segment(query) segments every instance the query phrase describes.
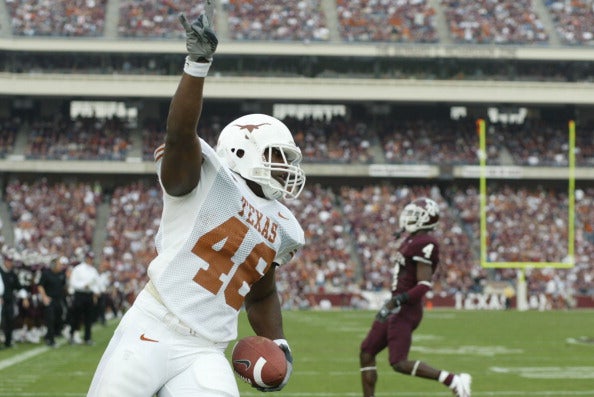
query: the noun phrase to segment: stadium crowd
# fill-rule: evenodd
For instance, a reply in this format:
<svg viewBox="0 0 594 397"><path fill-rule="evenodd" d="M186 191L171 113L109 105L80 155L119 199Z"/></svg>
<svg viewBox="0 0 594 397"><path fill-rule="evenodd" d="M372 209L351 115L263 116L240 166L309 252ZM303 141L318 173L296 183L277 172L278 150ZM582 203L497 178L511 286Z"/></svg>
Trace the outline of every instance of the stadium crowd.
<svg viewBox="0 0 594 397"><path fill-rule="evenodd" d="M108 0L75 0L41 1L26 0L26 1L5 0L8 9L11 17L11 23L13 34L17 36L76 36L93 37L102 36L104 31L106 7Z"/></svg>
<svg viewBox="0 0 594 397"><path fill-rule="evenodd" d="M594 14L590 2L580 1L575 1L569 2L557 0L548 0L545 3L551 14L555 25L556 30L564 43L571 45L589 45L593 44L594 34L591 28L594 22Z"/></svg>
<svg viewBox="0 0 594 397"><path fill-rule="evenodd" d="M256 0L248 2L237 0L228 0L224 9L227 13L228 26L233 40L255 40L310 41L327 41L329 37L329 31L325 15L321 6L321 0L302 0L298 1L282 0L271 1L265 0Z"/></svg>
<svg viewBox="0 0 594 397"><path fill-rule="evenodd" d="M327 41L334 37L346 42L393 42L428 43L453 41L459 43L500 44L547 44L552 35L557 35L565 45L592 45L593 34L592 29L593 13L587 2L546 1L544 9L538 9L531 0L508 0L499 2L462 0L444 0L434 3L424 0L389 0L383 1L361 0L354 1L335 0L335 4L324 7L320 0L302 0L246 1L226 0L220 10L223 14L216 22L228 24L222 31L228 31L230 40ZM152 38L169 39L182 37L183 33L176 20L178 12L184 11L190 19L197 17L204 9L200 2L190 7L178 0L158 2L146 0L125 0L113 3L120 8L114 17L117 21L106 20L110 0L60 0L49 2L4 0L9 11L13 36L63 36L96 37L113 34L105 31L107 26L116 26L116 35L125 38ZM439 34L436 19L441 13L446 22L446 32ZM552 25L547 31L546 18L552 19ZM538 15L543 12L550 15Z"/></svg>
<svg viewBox="0 0 594 397"><path fill-rule="evenodd" d="M501 270L489 275L479 264L476 243L478 239L478 196L475 187L441 189L436 185L400 185L388 184L359 187L341 186L336 190L315 184L308 187L302 197L288 203L305 226L306 247L293 262L280 270L282 291L287 307L311 307L313 302L303 302L304 297L317 293L358 293L362 291L378 291L389 287L391 267L396 250L395 234L400 209L413 197L430 196L439 203L443 216L437 233L444 245L441 269L434 289L436 293L449 295L459 292L480 292L487 278L515 282L515 270ZM120 294L132 300L145 281L146 266L155 253L152 241L157 229L161 205L157 182L151 179L116 187L111 194L104 193L100 186L89 183L49 183L45 178L31 182L13 180L6 188L6 201L10 204L11 228L14 232L14 246L30 267L41 267L48 257L65 256L71 264L93 246L94 238L103 241L98 257L100 268L109 271L118 286ZM527 188L505 185L493 188L488 197L488 261L564 262L567 251L566 193L539 186ZM593 188L586 191L578 190L576 197L576 268L553 272L570 292L590 295L594 292L589 281L594 275L594 268L589 260L594 253L594 237L590 222L594 213ZM530 280L530 293L546 292L549 271L533 270ZM103 202L109 205L105 232L95 229L98 205Z"/></svg>
<svg viewBox="0 0 594 397"><path fill-rule="evenodd" d="M340 37L344 40L350 42L398 42L429 43L438 42L439 38L434 17L437 10L430 6L428 1L384 1L386 2L363 0L354 1L346 0L336 0Z"/></svg>
<svg viewBox="0 0 594 397"><path fill-rule="evenodd" d="M287 117L282 120L295 132L295 141L302 149L305 162L313 163L410 164L476 164L478 141L475 122L469 119L453 120L428 120L420 116L402 120L395 119L335 116L325 119ZM63 119L53 120L32 120L22 152L15 150L16 124L10 117L0 121L7 133L0 140L0 158L11 154L22 155L29 159L93 160L125 161L132 149L140 151L145 161L150 161L155 147L162 138L164 126L152 118L143 122L139 132L128 125L126 120L115 117L108 120L92 117L78 117L74 120ZM568 127L566 122L531 120L523 124L492 123L487 126L487 137L488 165L546 166L563 167L568 166ZM576 130L576 165L585 167L594 165L594 125L580 123ZM214 145L221 126L220 117L213 117L200 124L201 132L207 141Z"/></svg>
<svg viewBox="0 0 594 397"><path fill-rule="evenodd" d="M159 2L148 0L124 0L119 3L119 16L117 26L118 35L123 38L164 38L171 39L184 37L184 32L179 27L178 14L183 11L189 19L193 20L204 12L204 6L202 2L195 2L192 4L178 0L159 1Z"/></svg>
<svg viewBox="0 0 594 397"><path fill-rule="evenodd" d="M542 20L537 14L534 2L529 0L494 2L486 0L441 0L441 4L445 7L445 14L449 26L449 30L455 41L463 43L492 44L530 44L547 42L549 33L545 31Z"/></svg>
<svg viewBox="0 0 594 397"><path fill-rule="evenodd" d="M24 154L27 159L45 160L50 159L59 160L125 160L130 144L130 128L125 125L125 121L119 118L103 119L92 117L80 117L75 120L50 120L46 121L34 120L31 125Z"/></svg>

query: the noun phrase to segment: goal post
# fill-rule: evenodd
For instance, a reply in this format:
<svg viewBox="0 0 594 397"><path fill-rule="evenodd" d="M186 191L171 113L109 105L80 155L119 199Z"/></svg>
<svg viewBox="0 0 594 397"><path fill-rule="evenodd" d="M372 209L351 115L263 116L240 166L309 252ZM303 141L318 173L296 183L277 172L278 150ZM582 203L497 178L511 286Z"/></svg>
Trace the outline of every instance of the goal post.
<svg viewBox="0 0 594 397"><path fill-rule="evenodd" d="M575 262L574 252L575 248L575 121L571 120L568 123L568 133L569 137L568 148L568 206L567 255L565 261L557 262L530 262L526 261L516 262L492 262L488 260L487 243L487 183L489 167L487 165L486 127L484 119L477 119L477 132L479 136L479 199L480 219L480 260L482 268L518 268L517 305L519 310L527 310L527 296L525 274L526 268L570 268L574 266Z"/></svg>

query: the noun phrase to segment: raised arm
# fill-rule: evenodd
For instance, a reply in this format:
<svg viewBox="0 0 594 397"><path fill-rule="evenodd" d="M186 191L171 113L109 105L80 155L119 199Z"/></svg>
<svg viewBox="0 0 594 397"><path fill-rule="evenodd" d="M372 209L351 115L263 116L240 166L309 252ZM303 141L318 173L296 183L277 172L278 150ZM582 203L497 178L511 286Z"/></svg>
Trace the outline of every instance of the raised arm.
<svg viewBox="0 0 594 397"><path fill-rule="evenodd" d="M173 196L183 196L195 188L199 181L202 158L200 142L196 131L202 108L204 81L212 61L212 57L218 44L218 40L206 15L202 15L191 25L181 13L180 21L186 32L186 46L188 53L185 62L184 71L170 105L166 129L165 146L161 168L161 181L166 192Z"/></svg>

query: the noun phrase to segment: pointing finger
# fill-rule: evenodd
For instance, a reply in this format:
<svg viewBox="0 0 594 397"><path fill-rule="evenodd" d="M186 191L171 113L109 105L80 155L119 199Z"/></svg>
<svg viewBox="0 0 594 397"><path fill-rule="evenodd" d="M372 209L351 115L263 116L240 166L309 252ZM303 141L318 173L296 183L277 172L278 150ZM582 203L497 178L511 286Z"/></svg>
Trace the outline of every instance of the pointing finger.
<svg viewBox="0 0 594 397"><path fill-rule="evenodd" d="M179 20L182 25L186 31L190 30L191 28L191 27L185 15L186 14L180 13L178 17Z"/></svg>

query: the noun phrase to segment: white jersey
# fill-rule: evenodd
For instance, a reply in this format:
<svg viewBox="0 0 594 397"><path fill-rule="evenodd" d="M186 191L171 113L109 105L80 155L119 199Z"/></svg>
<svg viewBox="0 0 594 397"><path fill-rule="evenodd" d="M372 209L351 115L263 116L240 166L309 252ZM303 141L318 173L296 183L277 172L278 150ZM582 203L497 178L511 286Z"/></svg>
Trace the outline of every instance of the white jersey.
<svg viewBox="0 0 594 397"><path fill-rule="evenodd" d="M212 148L205 141L201 140L204 161L201 170L200 182L193 191L182 197L175 197L163 192L163 209L161 222L156 238L157 255L149 265L148 274L165 306L182 321L203 337L216 342L227 342L236 338L238 313L252 284L260 279L274 263L282 265L290 260L295 252L304 244L304 232L293 214L280 202L257 197L250 189L243 178L229 169ZM163 146L154 153L159 179Z"/></svg>
<svg viewBox="0 0 594 397"><path fill-rule="evenodd" d="M72 269L68 282L69 288L70 289L75 292L89 292L95 294L101 293L101 284L99 274L96 268L92 265L83 261Z"/></svg>

